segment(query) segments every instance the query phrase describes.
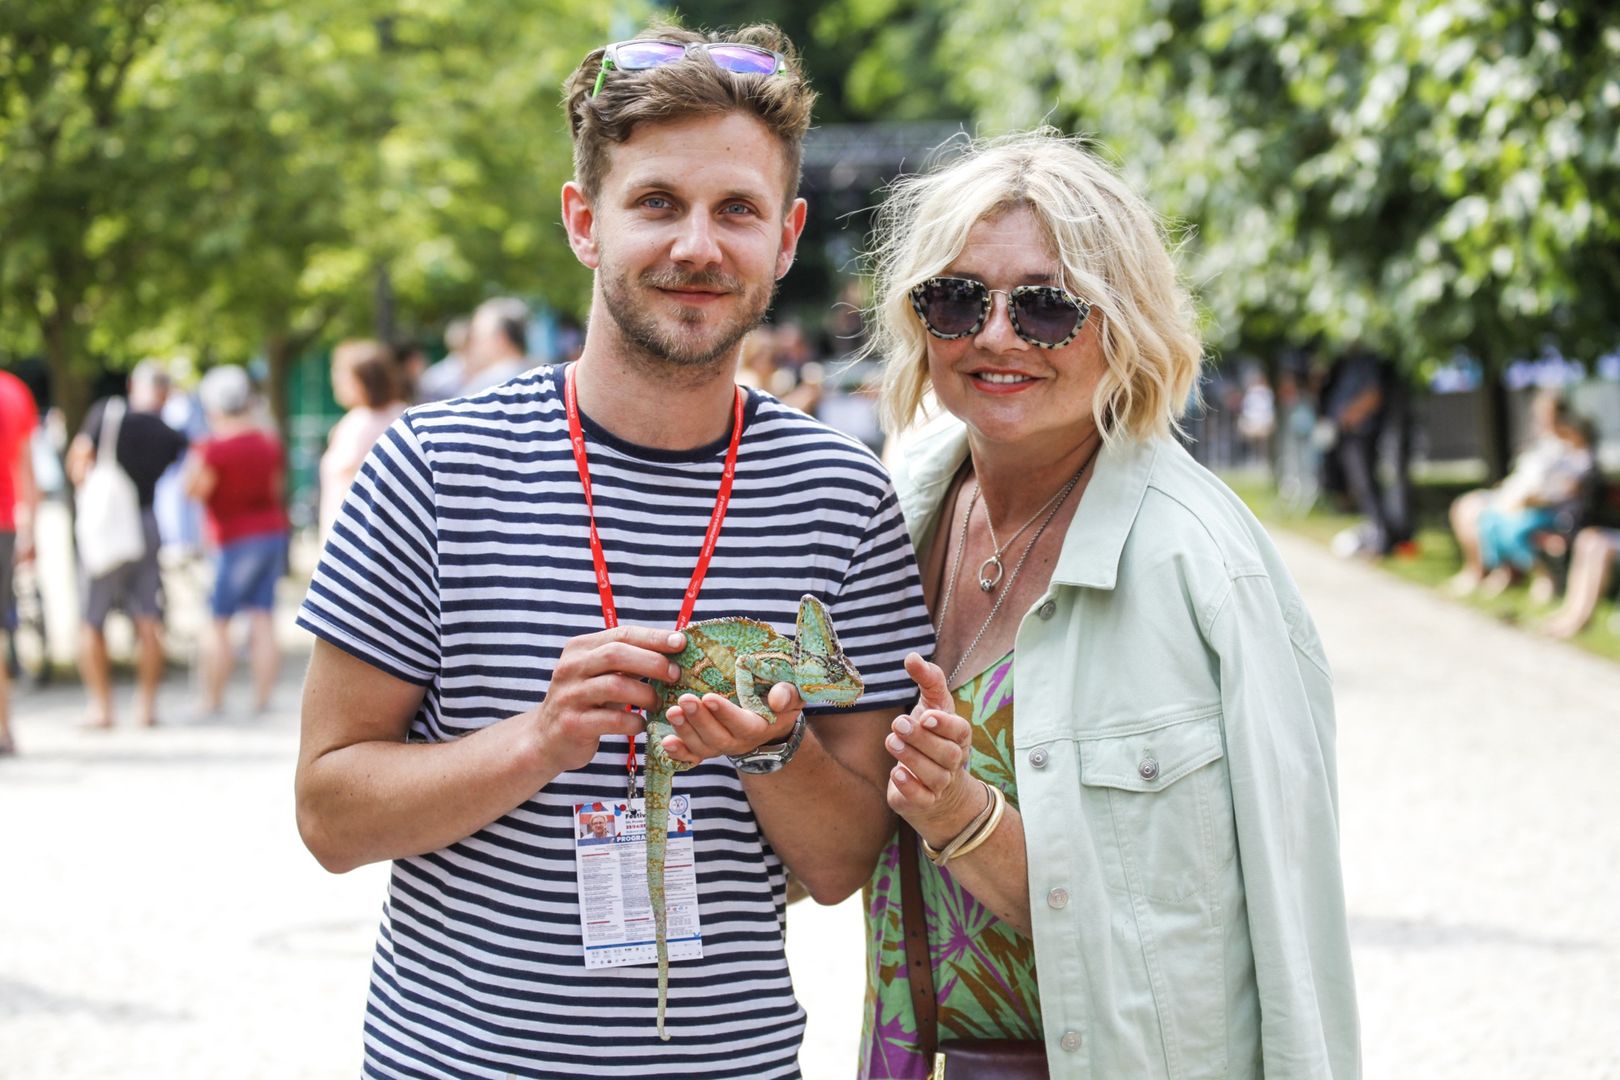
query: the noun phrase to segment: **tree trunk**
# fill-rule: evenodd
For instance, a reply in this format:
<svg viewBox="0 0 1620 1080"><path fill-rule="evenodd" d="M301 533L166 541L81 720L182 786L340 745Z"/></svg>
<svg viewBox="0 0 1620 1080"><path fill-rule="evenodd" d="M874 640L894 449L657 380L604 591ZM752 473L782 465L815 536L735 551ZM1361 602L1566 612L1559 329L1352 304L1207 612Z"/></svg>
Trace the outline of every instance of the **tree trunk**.
<svg viewBox="0 0 1620 1080"><path fill-rule="evenodd" d="M293 344L288 335L281 331L269 336L264 344L267 366L266 388L271 414L277 430L285 438L289 437L289 421L288 384L294 349Z"/></svg>
<svg viewBox="0 0 1620 1080"><path fill-rule="evenodd" d="M1273 426L1266 440L1266 463L1270 480L1270 489L1274 494L1278 491L1281 478L1280 463L1284 438L1286 434L1286 422L1278 393L1283 366L1282 359L1282 346L1274 343L1261 351L1262 367L1265 380L1272 393L1273 415Z"/></svg>
<svg viewBox="0 0 1620 1080"><path fill-rule="evenodd" d="M69 438L78 431L90 404L91 384L80 361L83 339L80 328L73 323L71 314L77 300L63 302L60 298L53 311L39 313L39 322L46 352L49 378L49 393L51 404L62 410Z"/></svg>
<svg viewBox="0 0 1620 1080"><path fill-rule="evenodd" d="M296 325L280 317L268 325L276 327L266 337L264 347L267 364L267 391L273 419L284 438L292 438L289 428L290 408L288 385L292 367L304 352L320 336L331 316L330 310L317 310L310 313L302 325Z"/></svg>
<svg viewBox="0 0 1620 1080"><path fill-rule="evenodd" d="M1509 418L1509 405L1507 389L1500 365L1492 358L1483 358L1482 363L1482 379L1480 389L1480 425L1481 445L1489 482L1494 484L1506 476L1511 463L1512 451Z"/></svg>
<svg viewBox="0 0 1620 1080"><path fill-rule="evenodd" d="M376 340L387 346L392 346L396 337L396 312L395 295L387 266L379 263L376 268L375 286L374 291Z"/></svg>

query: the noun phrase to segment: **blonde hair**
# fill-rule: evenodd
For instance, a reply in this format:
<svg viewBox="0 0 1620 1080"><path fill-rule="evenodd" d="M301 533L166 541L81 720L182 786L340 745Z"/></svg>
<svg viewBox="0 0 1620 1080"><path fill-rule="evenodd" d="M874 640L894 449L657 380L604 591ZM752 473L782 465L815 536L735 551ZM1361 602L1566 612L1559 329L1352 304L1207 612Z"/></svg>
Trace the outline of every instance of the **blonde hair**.
<svg viewBox="0 0 1620 1080"><path fill-rule="evenodd" d="M607 173L610 144L627 142L637 124L743 112L758 119L782 144L787 177L784 207L796 197L800 178L803 140L810 123L815 94L804 77L792 41L773 24L756 24L725 34L703 33L660 22L641 31L631 40L664 40L687 45L719 41L751 45L782 54L787 67L776 75L742 74L725 71L707 58L698 56L643 70L611 72L599 93L592 95L607 47L593 49L564 83L563 94L571 131L575 177L588 198L595 198Z"/></svg>
<svg viewBox="0 0 1620 1080"><path fill-rule="evenodd" d="M874 278L870 322L875 332L864 353L885 358L881 403L885 430L896 433L915 420L929 393L926 331L910 302L911 288L938 274L960 254L974 225L1024 207L1031 211L1042 226L1061 265L1063 288L1093 303L1091 319L1098 319L1105 370L1092 404L1099 431L1110 444L1121 438L1144 439L1175 429L1194 397L1203 351L1193 299L1179 278L1164 224L1140 196L1079 139L1045 128L974 143L934 171L897 180L880 211L873 247L866 255Z"/></svg>

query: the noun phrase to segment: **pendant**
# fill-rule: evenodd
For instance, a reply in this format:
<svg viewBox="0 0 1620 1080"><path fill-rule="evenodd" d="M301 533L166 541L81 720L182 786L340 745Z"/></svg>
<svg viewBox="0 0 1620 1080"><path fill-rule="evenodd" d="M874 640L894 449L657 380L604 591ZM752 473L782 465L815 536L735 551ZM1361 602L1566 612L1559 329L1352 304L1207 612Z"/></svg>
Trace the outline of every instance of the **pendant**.
<svg viewBox="0 0 1620 1080"><path fill-rule="evenodd" d="M988 593L994 589L1003 576L1004 566L998 554L994 554L982 562L978 574L978 583L981 590ZM994 564L994 576L989 576L988 569Z"/></svg>

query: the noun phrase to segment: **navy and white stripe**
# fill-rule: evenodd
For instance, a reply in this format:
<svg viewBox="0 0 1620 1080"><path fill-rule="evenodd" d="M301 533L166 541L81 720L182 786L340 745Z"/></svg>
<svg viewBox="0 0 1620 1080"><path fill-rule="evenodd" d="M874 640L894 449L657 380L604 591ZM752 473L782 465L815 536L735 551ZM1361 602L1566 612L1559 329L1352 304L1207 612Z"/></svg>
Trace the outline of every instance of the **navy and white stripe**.
<svg viewBox="0 0 1620 1080"><path fill-rule="evenodd" d="M586 971L583 967L573 859L572 805L623 796L624 743L611 739L586 768L561 776L521 807L449 849L395 862L377 948L366 1025L367 1076L795 1077L804 1017L792 994L783 947L785 872L760 832L735 771L721 758L677 776L675 789L693 801L705 957L671 965L668 1044L656 1039L653 966ZM532 707L543 698L563 643L604 625L587 538L586 509L567 437L560 368L542 367L477 397L412 409L378 442L344 504L299 616L300 625L382 670L427 688L409 737L445 741ZM749 399L731 503L693 619L748 614L791 634L803 593L826 601L846 652L867 680L860 709L902 709L915 694L900 663L908 650L931 651L932 637L911 550L887 476L868 450L762 393ZM679 454L650 450L619 440L584 418L597 519L623 625L673 626L712 511L728 441Z"/></svg>

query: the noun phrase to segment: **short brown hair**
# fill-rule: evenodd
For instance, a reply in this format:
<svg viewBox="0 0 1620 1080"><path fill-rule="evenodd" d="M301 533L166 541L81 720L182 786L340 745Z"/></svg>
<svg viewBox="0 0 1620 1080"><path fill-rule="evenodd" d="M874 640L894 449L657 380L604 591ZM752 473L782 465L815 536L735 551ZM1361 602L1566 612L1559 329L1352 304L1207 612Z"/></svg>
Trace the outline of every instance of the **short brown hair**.
<svg viewBox="0 0 1620 1080"><path fill-rule="evenodd" d="M345 369L355 376L368 407L376 408L402 399L402 382L393 353L388 347L377 341L368 339L356 339L342 342L333 350L332 367Z"/></svg>
<svg viewBox="0 0 1620 1080"><path fill-rule="evenodd" d="M627 142L637 124L741 112L759 119L782 144L787 175L784 208L797 196L804 136L808 129L815 95L804 77L791 40L773 24L757 24L728 33L698 32L667 24L653 24L631 40L654 39L686 44L723 41L751 45L781 53L787 60L784 70L776 75L740 74L723 70L706 57L694 56L647 70L611 72L594 98L590 95L601 69L606 46L592 50L564 84L564 100L571 128L575 178L588 198L595 199L608 170L609 144Z"/></svg>

